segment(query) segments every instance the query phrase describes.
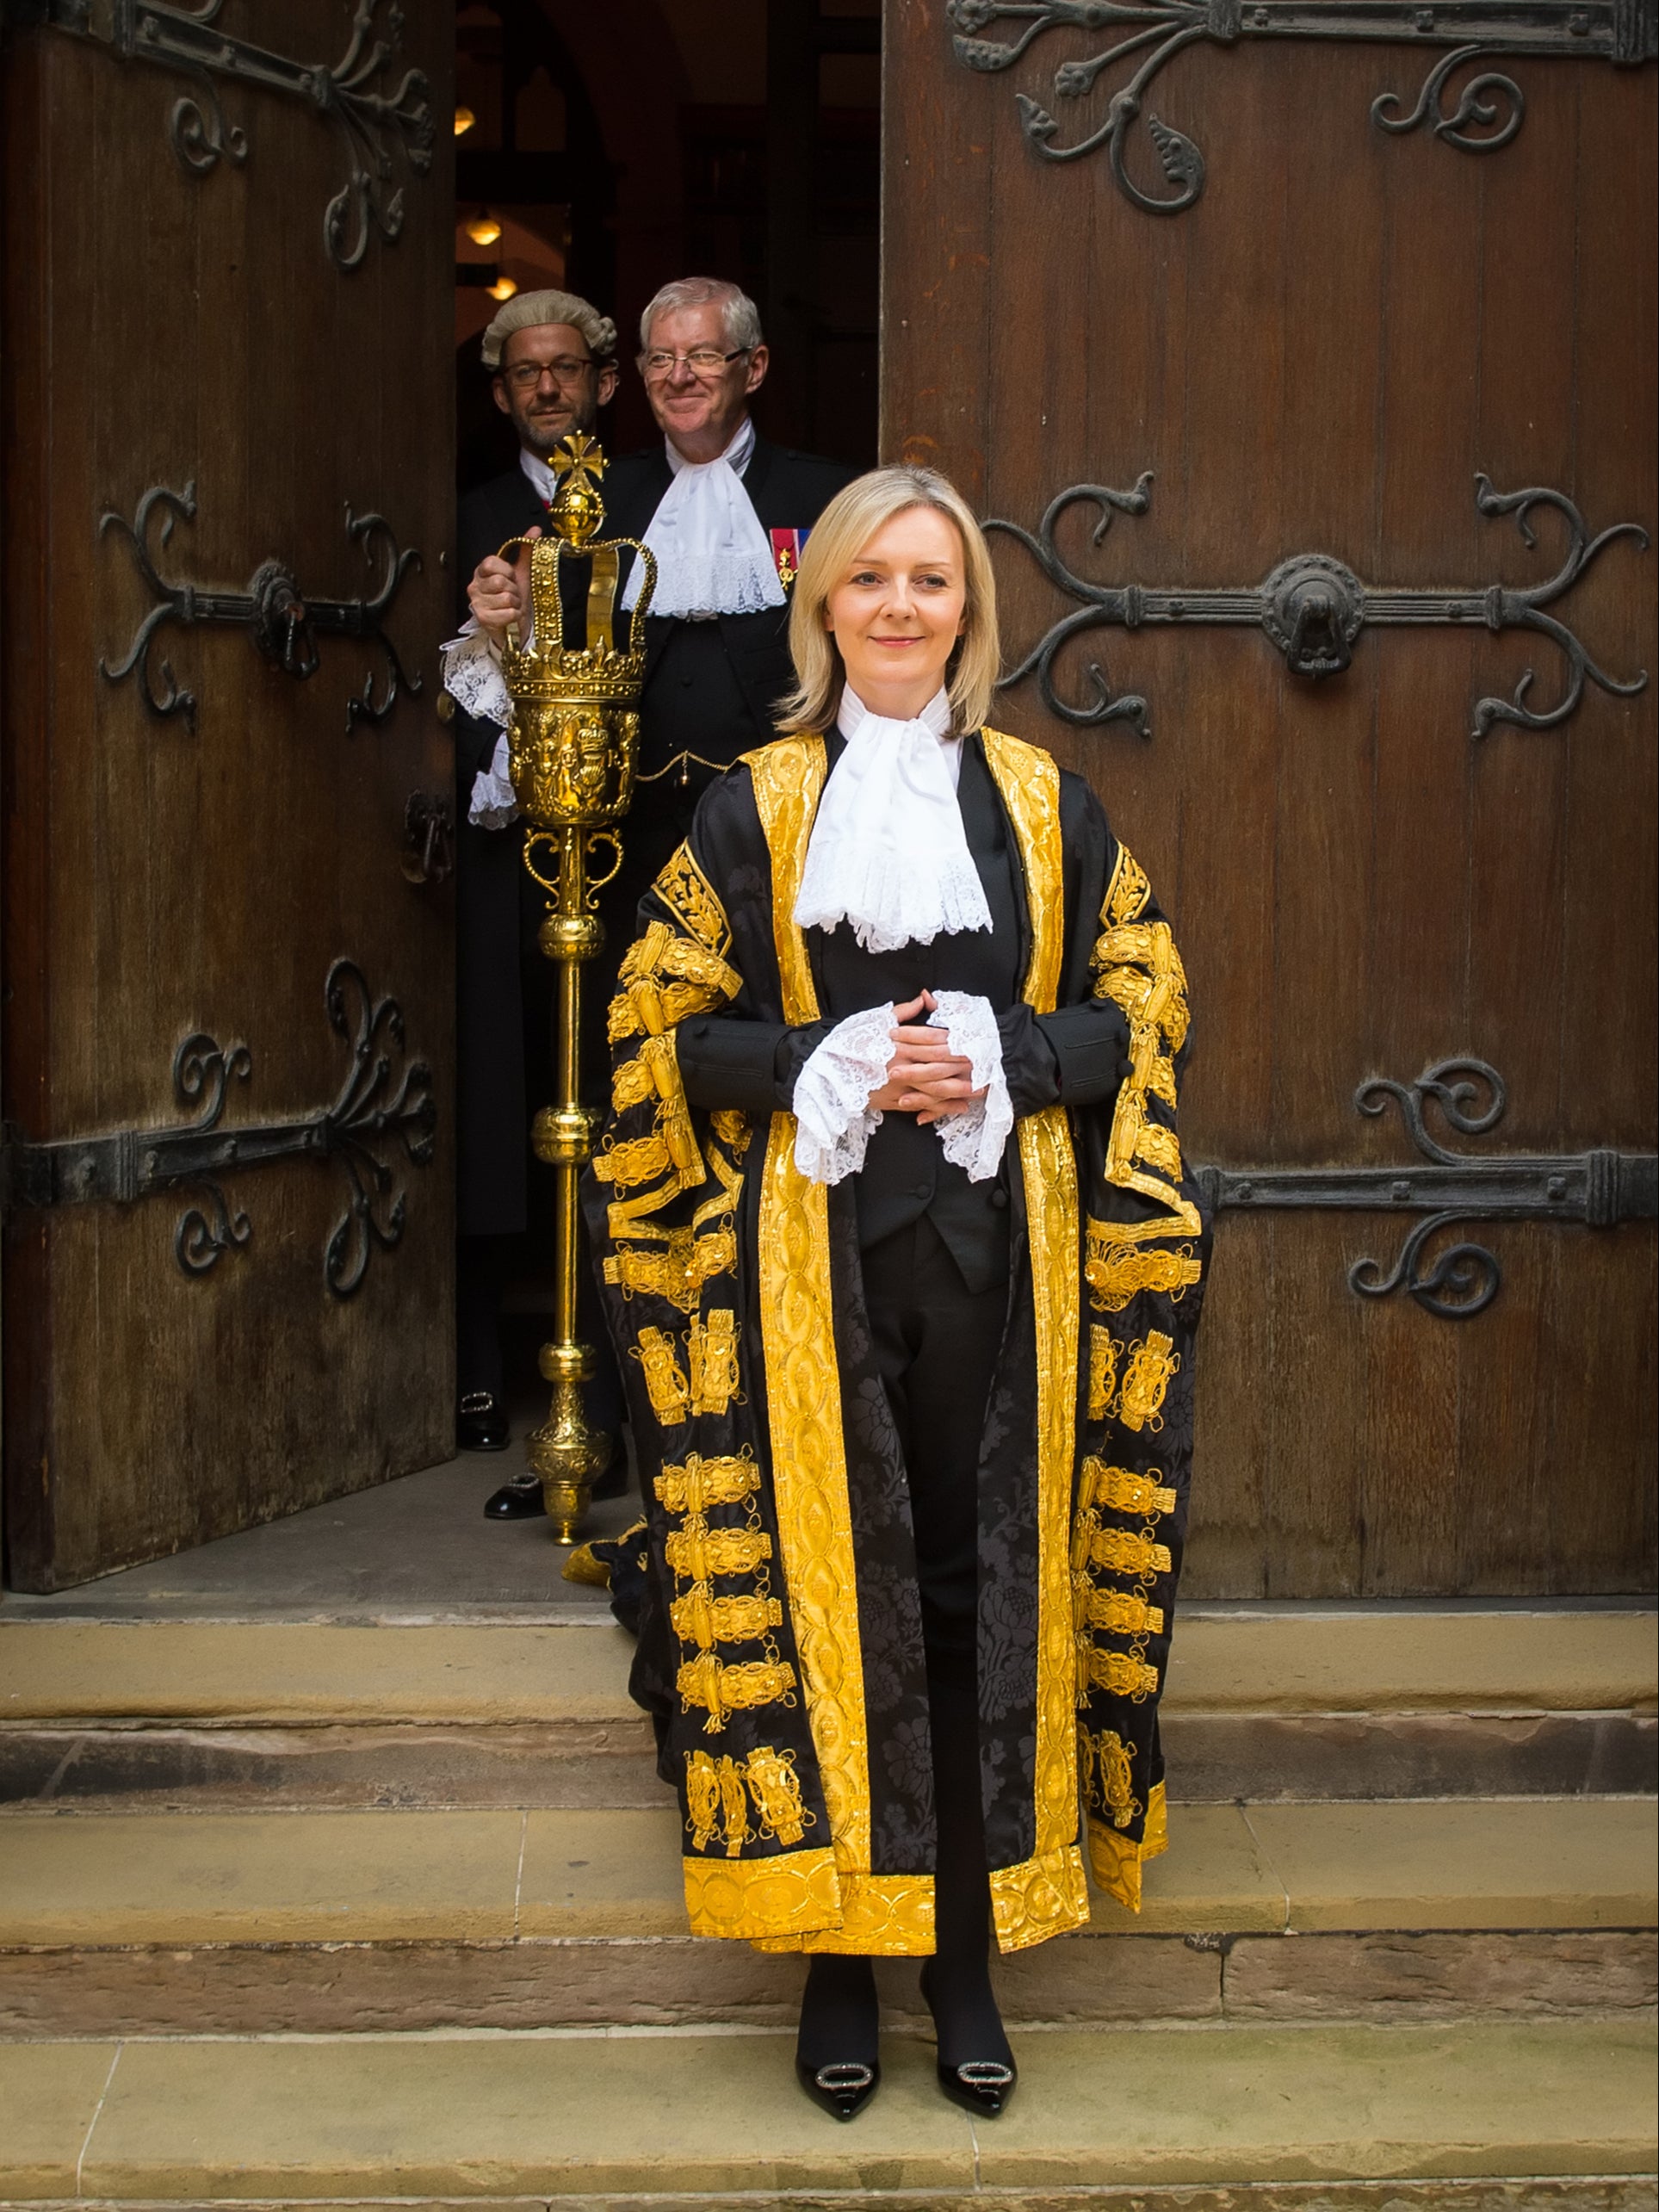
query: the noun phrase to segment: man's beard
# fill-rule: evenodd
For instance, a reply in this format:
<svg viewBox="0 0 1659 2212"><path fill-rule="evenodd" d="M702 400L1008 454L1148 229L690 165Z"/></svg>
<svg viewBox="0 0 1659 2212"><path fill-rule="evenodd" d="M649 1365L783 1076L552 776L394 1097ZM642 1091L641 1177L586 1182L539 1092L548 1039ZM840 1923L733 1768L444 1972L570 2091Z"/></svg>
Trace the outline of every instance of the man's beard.
<svg viewBox="0 0 1659 2212"><path fill-rule="evenodd" d="M533 454L544 459L560 442L573 435L591 435L597 410L579 401L569 406L542 411L535 415L528 408L515 412L515 421L521 443Z"/></svg>

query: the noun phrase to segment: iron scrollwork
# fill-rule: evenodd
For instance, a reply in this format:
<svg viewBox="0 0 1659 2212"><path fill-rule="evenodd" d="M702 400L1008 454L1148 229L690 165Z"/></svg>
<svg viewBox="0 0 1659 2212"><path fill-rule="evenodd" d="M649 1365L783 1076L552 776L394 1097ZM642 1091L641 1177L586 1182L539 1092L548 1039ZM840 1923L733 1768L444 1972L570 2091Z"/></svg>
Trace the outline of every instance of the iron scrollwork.
<svg viewBox="0 0 1659 2212"><path fill-rule="evenodd" d="M1659 1156L1601 1149L1571 1156L1474 1156L1449 1149L1427 1128L1425 1111L1432 1101L1452 1131L1461 1136L1484 1137L1501 1121L1507 1103L1504 1080L1489 1063L1459 1056L1432 1065L1410 1084L1375 1077L1359 1086L1353 1100L1358 1112L1375 1118L1395 1106L1426 1167L1201 1168L1198 1178L1213 1208L1412 1211L1418 1214L1391 1267L1363 1256L1348 1268L1348 1286L1359 1296L1379 1298L1402 1289L1429 1312L1444 1319L1468 1319L1489 1306L1502 1284L1499 1260L1487 1246L1464 1238L1430 1251L1444 1231L1470 1221L1548 1220L1605 1229L1626 1221L1653 1219L1659 1211Z"/></svg>
<svg viewBox="0 0 1659 2212"><path fill-rule="evenodd" d="M6 1148L7 1205L24 1208L100 1201L127 1205L152 1194L187 1187L195 1194L176 1223L173 1251L186 1275L205 1275L227 1252L245 1249L253 1236L249 1216L226 1199L221 1176L306 1156L338 1163L348 1184L346 1206L325 1242L324 1276L330 1292L344 1300L362 1283L375 1249L391 1250L399 1243L405 1223L406 1199L393 1162L396 1153L422 1168L433 1158L437 1111L429 1063L405 1057L404 1016L395 999L375 997L360 968L341 957L331 965L325 985L325 1016L350 1053L349 1069L331 1104L310 1114L262 1125L221 1125L230 1086L252 1076L252 1052L240 1041L224 1046L206 1032L195 1032L179 1044L171 1063L174 1095L194 1116L180 1125Z"/></svg>
<svg viewBox="0 0 1659 2212"><path fill-rule="evenodd" d="M222 31L219 23L225 0L207 0L196 9L167 4L167 0L10 0L6 18L21 27L39 24L96 41L121 59L157 65L186 79L194 89L179 94L170 110L168 136L186 172L204 177L225 160L240 166L250 152L247 133L226 117L216 79L224 78L292 98L329 120L342 134L348 164L346 182L325 207L323 228L325 250L337 268L348 272L362 263L374 233L395 242L405 215L402 185L392 186L394 145L415 175L426 174L434 158L435 123L427 77L411 68L389 90L378 89L399 51L403 19L395 0L382 15L383 33L375 30L383 0L356 0L346 52L336 65L300 62Z"/></svg>
<svg viewBox="0 0 1659 2212"><path fill-rule="evenodd" d="M1557 513L1565 521L1569 542L1559 567L1546 581L1523 590L1495 584L1467 590L1380 587L1365 584L1347 566L1322 553L1293 555L1256 586L1170 589L1097 584L1077 575L1056 547L1056 525L1070 506L1092 502L1099 516L1088 542L1099 546L1117 513L1142 516L1150 505L1149 471L1129 491L1088 484L1069 486L1049 502L1035 534L1006 519L987 519L985 528L1018 539L1052 582L1081 605L1058 619L1001 681L1009 686L1035 674L1044 704L1058 719L1080 727L1126 721L1144 738L1151 734L1148 703L1141 694L1114 695L1099 662L1086 665L1093 697L1078 704L1062 697L1055 686L1055 659L1072 638L1094 629L1176 625L1259 625L1284 654L1292 673L1319 679L1347 669L1355 641L1365 627L1483 626L1493 634L1520 627L1548 636L1566 658L1566 680L1559 700L1541 710L1527 703L1536 673L1526 669L1510 697L1484 697L1474 707L1472 735L1481 739L1500 722L1542 730L1563 723L1580 705L1587 679L1614 696L1632 697L1648 684L1646 671L1622 681L1601 668L1564 622L1545 610L1571 591L1608 544L1625 537L1647 549L1648 532L1636 523L1617 524L1592 536L1578 507L1561 492L1538 487L1500 494L1483 473L1476 477L1477 509L1487 517L1513 515L1529 549L1538 542L1532 518L1539 509Z"/></svg>
<svg viewBox="0 0 1659 2212"><path fill-rule="evenodd" d="M1430 126L1435 137L1467 153L1489 153L1512 142L1525 119L1525 96L1514 78L1485 65L1495 58L1603 59L1624 67L1651 60L1659 51L1659 9L1654 0L1444 0L1427 6L1412 0L947 0L956 59L971 70L994 73L1009 68L1048 33L1066 28L1124 33L1100 53L1060 65L1053 91L1060 101L1082 100L1115 64L1144 55L1111 97L1099 124L1071 144L1059 144L1060 124L1047 108L1024 94L1016 95L1022 130L1032 150L1050 162L1074 161L1104 147L1117 187L1134 205L1151 214L1175 214L1192 207L1204 189L1204 156L1193 140L1148 110L1145 126L1168 189L1149 192L1128 172L1127 141L1153 81L1182 49L1198 42L1230 48L1242 40L1268 39L1445 47L1408 113L1393 91L1379 93L1370 108L1374 124L1396 135ZM1012 38L987 40L975 34L1001 21L1018 26ZM1454 92L1458 72L1471 64L1483 65Z"/></svg>
<svg viewBox="0 0 1659 2212"><path fill-rule="evenodd" d="M393 530L382 515L344 513L347 537L361 547L367 564L381 563L380 582L372 597L355 599L316 598L301 593L289 567L274 558L260 564L244 591L209 588L163 578L156 565L180 517L193 522L198 507L193 480L180 493L158 484L144 493L132 522L112 511L101 517L100 534L114 530L128 541L140 577L155 599L119 661L99 660L100 673L111 682L121 682L137 668L144 705L158 719L179 715L194 731L197 702L193 691L180 689L169 660L151 658L156 635L165 626L219 623L246 627L262 656L300 682L313 675L319 666L315 638L323 634L371 639L386 658L383 681L377 696L375 670L366 672L362 691L346 702L347 732L361 720L379 724L390 715L401 690L419 694L423 679L405 671L384 624L408 570L423 566L418 550L399 548Z"/></svg>

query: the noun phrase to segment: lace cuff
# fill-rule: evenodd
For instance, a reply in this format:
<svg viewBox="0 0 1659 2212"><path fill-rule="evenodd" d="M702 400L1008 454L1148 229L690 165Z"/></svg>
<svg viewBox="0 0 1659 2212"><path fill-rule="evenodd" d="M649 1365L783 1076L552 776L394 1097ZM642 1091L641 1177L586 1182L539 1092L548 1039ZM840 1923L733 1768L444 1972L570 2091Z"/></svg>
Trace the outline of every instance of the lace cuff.
<svg viewBox="0 0 1659 2212"><path fill-rule="evenodd" d="M883 1117L867 1102L883 1085L894 1050L890 1032L895 1023L894 1004L889 1003L849 1017L835 1026L808 1058L795 1081L792 1107L799 1122L794 1156L798 1168L813 1181L833 1185L863 1168L868 1141Z"/></svg>
<svg viewBox="0 0 1659 2212"><path fill-rule="evenodd" d="M517 816L518 808L509 771L509 740L505 732L498 738L488 768L480 770L474 779L467 815L471 824L490 831L507 827Z"/></svg>
<svg viewBox="0 0 1659 2212"><path fill-rule="evenodd" d="M443 687L466 713L507 729L511 721L511 703L501 670L497 643L493 636L470 617L458 636L440 647Z"/></svg>
<svg viewBox="0 0 1659 2212"><path fill-rule="evenodd" d="M989 1001L982 996L947 990L938 993L935 1010L929 1015L929 1025L944 1028L952 1053L969 1059L973 1087L987 1094L960 1113L950 1115L936 1124L946 1159L965 1169L971 1181L984 1181L996 1175L1014 1118L1003 1066L1000 1032Z"/></svg>

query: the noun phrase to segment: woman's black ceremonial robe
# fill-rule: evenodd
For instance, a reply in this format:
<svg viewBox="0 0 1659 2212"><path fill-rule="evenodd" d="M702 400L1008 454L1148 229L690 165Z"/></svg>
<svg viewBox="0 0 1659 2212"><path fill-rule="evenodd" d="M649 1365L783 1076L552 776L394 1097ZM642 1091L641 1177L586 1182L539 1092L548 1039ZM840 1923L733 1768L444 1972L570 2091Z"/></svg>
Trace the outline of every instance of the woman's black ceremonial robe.
<svg viewBox="0 0 1659 2212"><path fill-rule="evenodd" d="M788 1949L921 1955L932 1951L934 1839L926 1686L908 1490L870 1348L854 1185L817 1186L795 1166L795 1117L688 1106L676 1053L678 1025L712 1013L793 1027L822 1019L822 937L791 920L828 755L823 739L786 737L746 756L704 796L690 835L647 895L610 1012L612 1108L585 1187L591 1228L638 1445L650 1565L632 1688L657 1720L663 1770L681 1796L686 1898L693 1930ZM1061 1101L1018 1117L1010 1146L1012 1249L1007 1329L991 1391L979 1472L978 1688L991 1893L1000 1948L1028 1946L1087 1920L1084 1854L1108 1893L1137 1907L1142 1862L1166 1847L1158 1713L1185 1524L1192 1437L1192 1350L1209 1239L1176 1133L1177 1075L1188 1025L1184 970L1144 873L1111 835L1087 787L1036 747L988 730L966 740L989 768L1017 863L1019 999L1037 1015L1088 1004L1120 1010L1124 1078L1106 1105L1070 1109Z"/></svg>

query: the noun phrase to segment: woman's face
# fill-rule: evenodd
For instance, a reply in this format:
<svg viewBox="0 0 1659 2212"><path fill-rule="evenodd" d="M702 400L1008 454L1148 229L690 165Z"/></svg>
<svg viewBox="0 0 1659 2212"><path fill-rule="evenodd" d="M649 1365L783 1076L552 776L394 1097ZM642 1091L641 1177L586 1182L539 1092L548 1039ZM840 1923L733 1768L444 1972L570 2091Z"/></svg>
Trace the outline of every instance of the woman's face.
<svg viewBox="0 0 1659 2212"><path fill-rule="evenodd" d="M951 519L933 507L918 505L888 519L845 570L829 593L824 617L841 654L851 687L872 710L909 718L919 714L940 687L950 655L966 624L965 567L959 533Z"/></svg>

